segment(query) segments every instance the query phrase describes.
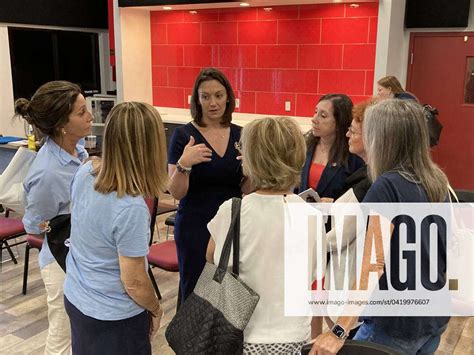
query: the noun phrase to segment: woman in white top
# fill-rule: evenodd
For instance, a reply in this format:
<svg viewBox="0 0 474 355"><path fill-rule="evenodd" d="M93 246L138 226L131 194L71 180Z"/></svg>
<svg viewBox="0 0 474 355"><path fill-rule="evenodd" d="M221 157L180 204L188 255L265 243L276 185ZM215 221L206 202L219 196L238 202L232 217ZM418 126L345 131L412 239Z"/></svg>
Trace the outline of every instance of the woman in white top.
<svg viewBox="0 0 474 355"><path fill-rule="evenodd" d="M285 283L284 270L285 220L288 221L290 203L306 203L298 196L293 194L294 187L300 183L301 170L305 160L306 146L298 125L293 119L282 117L254 120L244 127L240 141L244 175L248 176L257 190L243 198L241 208L240 245L240 278L260 295L260 300L244 332L244 354L260 353L274 353L299 354L302 346L310 337L312 317L284 317L284 289ZM208 247L207 260L212 263L218 262L230 223L231 215L231 199L221 205L216 215L208 224L211 237ZM320 238L321 249L325 248L324 237L324 228L318 228L320 235L311 227L308 235L313 236L308 243L311 261L315 262L315 237ZM304 205L310 213L316 211L308 205ZM319 255L326 255L325 250Z"/></svg>

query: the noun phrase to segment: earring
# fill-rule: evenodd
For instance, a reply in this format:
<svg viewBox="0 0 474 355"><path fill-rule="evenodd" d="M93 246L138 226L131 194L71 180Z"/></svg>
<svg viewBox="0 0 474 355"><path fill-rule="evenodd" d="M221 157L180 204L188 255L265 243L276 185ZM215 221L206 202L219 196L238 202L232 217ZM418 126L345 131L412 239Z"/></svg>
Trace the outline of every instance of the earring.
<svg viewBox="0 0 474 355"><path fill-rule="evenodd" d="M67 133L65 129L63 127L62 131L63 135L66 135Z"/></svg>

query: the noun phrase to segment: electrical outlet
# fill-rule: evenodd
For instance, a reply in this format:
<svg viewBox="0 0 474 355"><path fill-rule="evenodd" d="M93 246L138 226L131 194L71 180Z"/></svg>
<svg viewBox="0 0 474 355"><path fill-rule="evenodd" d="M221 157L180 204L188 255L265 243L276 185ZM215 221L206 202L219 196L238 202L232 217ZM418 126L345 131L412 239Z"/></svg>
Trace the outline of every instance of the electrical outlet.
<svg viewBox="0 0 474 355"><path fill-rule="evenodd" d="M240 99L236 98L235 101L235 108L239 108L240 106Z"/></svg>
<svg viewBox="0 0 474 355"><path fill-rule="evenodd" d="M289 112L290 110L291 112L291 102L289 101L285 101L285 111Z"/></svg>
<svg viewBox="0 0 474 355"><path fill-rule="evenodd" d="M192 96L190 95L188 95L187 98L188 104L191 104L191 100Z"/></svg>

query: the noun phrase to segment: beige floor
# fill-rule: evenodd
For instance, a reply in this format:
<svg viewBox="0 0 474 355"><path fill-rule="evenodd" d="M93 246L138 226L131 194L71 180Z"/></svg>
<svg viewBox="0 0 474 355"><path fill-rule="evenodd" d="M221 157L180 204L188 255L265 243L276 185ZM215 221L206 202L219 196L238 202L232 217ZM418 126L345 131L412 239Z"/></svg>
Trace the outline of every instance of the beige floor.
<svg viewBox="0 0 474 355"><path fill-rule="evenodd" d="M19 254L17 266L11 261L6 262L1 266L0 279L0 354L42 354L48 325L47 318L46 296L37 263L38 251L32 250L30 254L28 289L27 295L21 295L24 260L24 244L17 248ZM154 273L162 294L162 303L165 309L165 315L158 336L153 342L153 353L163 355L174 353L168 346L164 334L167 325L175 314L178 284L178 274L155 269ZM439 348L436 354L443 355L447 354L466 355L474 354L474 317L469 318L452 318L447 330L444 334ZM160 242L165 239L164 217L160 217L158 221Z"/></svg>

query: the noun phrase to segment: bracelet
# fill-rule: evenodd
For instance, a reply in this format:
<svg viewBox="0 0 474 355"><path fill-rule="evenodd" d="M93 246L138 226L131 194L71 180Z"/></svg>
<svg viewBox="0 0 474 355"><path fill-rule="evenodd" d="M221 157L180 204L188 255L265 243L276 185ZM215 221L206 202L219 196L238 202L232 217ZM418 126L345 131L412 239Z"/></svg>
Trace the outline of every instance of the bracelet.
<svg viewBox="0 0 474 355"><path fill-rule="evenodd" d="M181 165L179 159L177 163L176 162L176 167L177 171L185 175L190 175L192 168L190 167L188 168Z"/></svg>

